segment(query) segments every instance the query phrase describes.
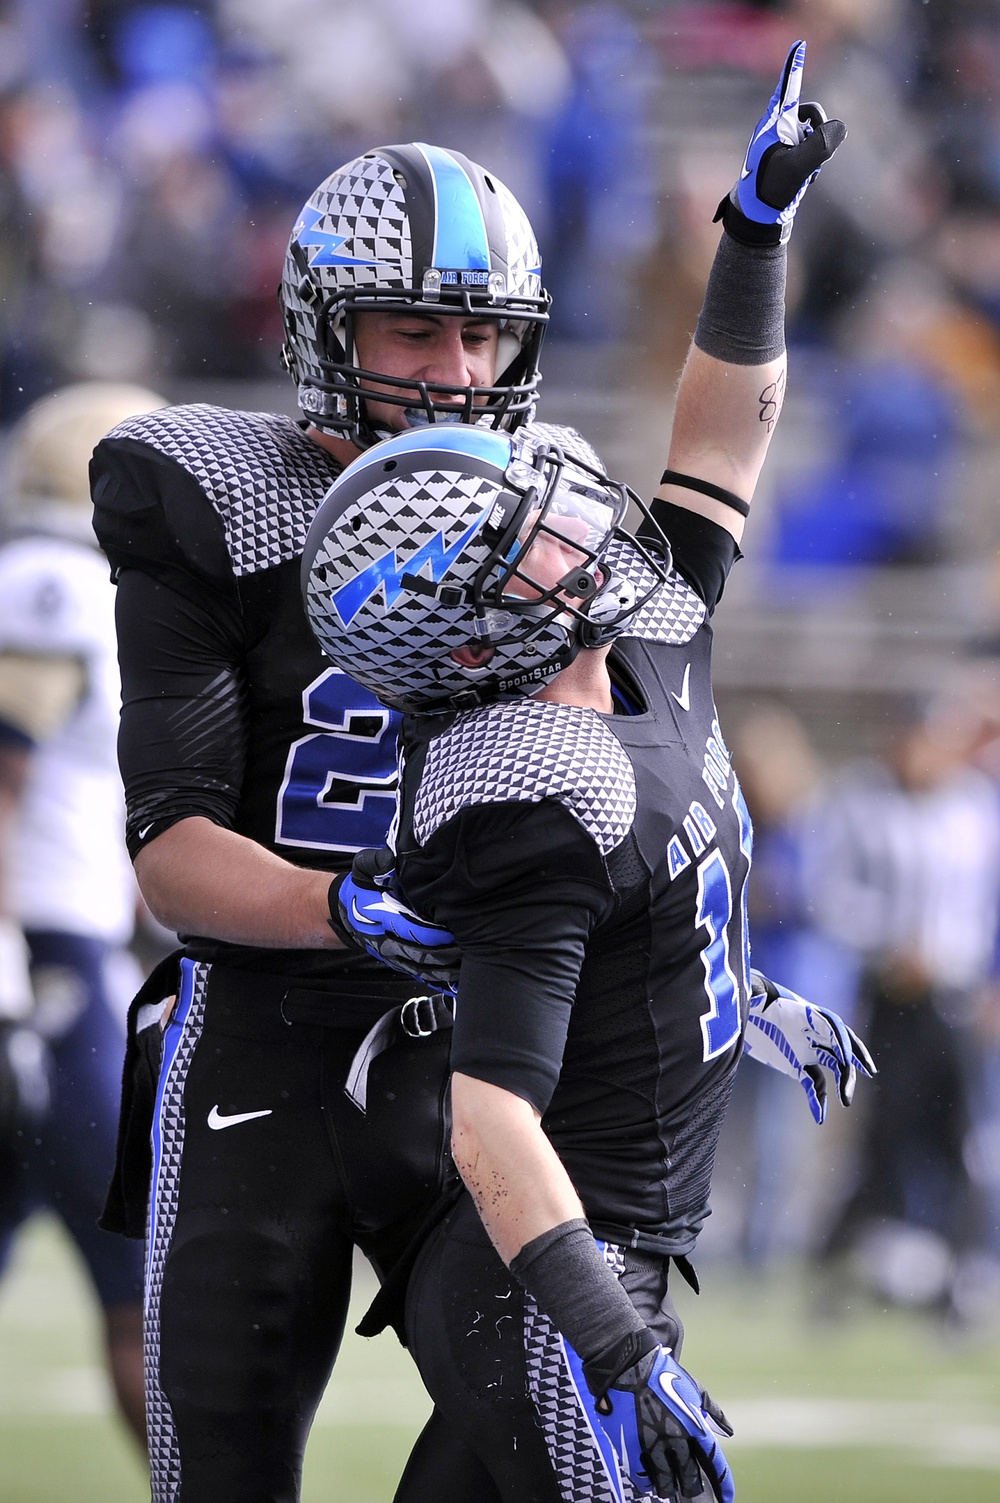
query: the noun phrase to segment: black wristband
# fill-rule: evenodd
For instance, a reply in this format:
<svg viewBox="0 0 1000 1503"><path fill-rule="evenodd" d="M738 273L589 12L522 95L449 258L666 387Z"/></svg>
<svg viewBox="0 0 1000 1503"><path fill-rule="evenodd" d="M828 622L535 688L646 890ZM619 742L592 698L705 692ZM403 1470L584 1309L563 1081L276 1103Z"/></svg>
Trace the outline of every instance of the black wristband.
<svg viewBox="0 0 1000 1503"><path fill-rule="evenodd" d="M732 238L745 245L758 246L777 246L788 238L788 227L780 222L767 224L749 219L732 201L732 197L728 194L720 201L712 223L722 221L724 229Z"/></svg>
<svg viewBox="0 0 1000 1503"><path fill-rule="evenodd" d="M787 254L785 246L777 242L742 242L727 230L719 240L694 335L694 346L720 361L741 366L765 365L783 354L785 347L784 325Z"/></svg>
<svg viewBox="0 0 1000 1503"><path fill-rule="evenodd" d="M601 1399L619 1376L629 1368L635 1365L645 1354L658 1346L657 1338L647 1327L638 1332L632 1332L583 1364L584 1375L591 1392L596 1399Z"/></svg>
<svg viewBox="0 0 1000 1503"><path fill-rule="evenodd" d="M745 517L749 516L750 504L734 493L710 482L668 469L662 474L660 483L677 485L700 493L717 500L735 510Z"/></svg>
<svg viewBox="0 0 1000 1503"><path fill-rule="evenodd" d="M334 876L329 886L327 896L329 913L328 924L345 948L351 950L365 950L356 937L344 924L340 914L339 905L339 889L348 873L340 873Z"/></svg>
<svg viewBox="0 0 1000 1503"><path fill-rule="evenodd" d="M581 1218L567 1221L527 1243L510 1263L510 1270L534 1298L540 1310L547 1314L584 1362L598 1358L627 1337L647 1330L644 1322L598 1248L587 1222Z"/></svg>

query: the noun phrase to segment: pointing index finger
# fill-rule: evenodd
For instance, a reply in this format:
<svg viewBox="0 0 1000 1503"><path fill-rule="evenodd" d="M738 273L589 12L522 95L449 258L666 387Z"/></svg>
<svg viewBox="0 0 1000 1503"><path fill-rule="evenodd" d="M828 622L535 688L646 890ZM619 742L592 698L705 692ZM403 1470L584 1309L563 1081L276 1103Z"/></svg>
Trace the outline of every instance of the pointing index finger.
<svg viewBox="0 0 1000 1503"><path fill-rule="evenodd" d="M806 50L806 40L799 40L790 49L786 59L780 90L780 109L782 114L791 111L797 111L799 103Z"/></svg>

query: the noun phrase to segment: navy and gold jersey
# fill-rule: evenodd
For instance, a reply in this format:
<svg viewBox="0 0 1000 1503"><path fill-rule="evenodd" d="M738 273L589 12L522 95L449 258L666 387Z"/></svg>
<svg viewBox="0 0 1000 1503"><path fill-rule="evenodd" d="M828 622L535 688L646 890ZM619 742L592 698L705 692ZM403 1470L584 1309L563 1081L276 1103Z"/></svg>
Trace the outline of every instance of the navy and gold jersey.
<svg viewBox="0 0 1000 1503"><path fill-rule="evenodd" d="M453 930L463 953L452 1053L453 1068L511 1091L534 1105L579 1194L595 1233L627 1245L680 1254L690 1251L705 1216L714 1154L741 1047L748 989L745 892L750 860L751 824L717 720L711 689L711 613L736 550L729 533L695 514L664 505L659 516L676 552L667 629L643 612L635 635L619 639L609 659L617 708L614 715L543 701L503 701L453 716L415 716L404 725L405 762L397 846L404 895L420 912Z"/></svg>
<svg viewBox="0 0 1000 1503"><path fill-rule="evenodd" d="M126 421L98 446L92 467L95 525L118 585L117 612L123 699L119 752L127 799L127 837L131 855L181 818L200 815L251 839L298 865L334 871L347 867L357 849L382 844L395 807L398 717L326 660L307 625L299 589L300 558L309 523L341 466L291 419L266 413L241 413L200 404L164 409ZM378 993L408 995L413 985L364 957L328 952L257 950L191 937L189 954L283 973L367 971Z"/></svg>

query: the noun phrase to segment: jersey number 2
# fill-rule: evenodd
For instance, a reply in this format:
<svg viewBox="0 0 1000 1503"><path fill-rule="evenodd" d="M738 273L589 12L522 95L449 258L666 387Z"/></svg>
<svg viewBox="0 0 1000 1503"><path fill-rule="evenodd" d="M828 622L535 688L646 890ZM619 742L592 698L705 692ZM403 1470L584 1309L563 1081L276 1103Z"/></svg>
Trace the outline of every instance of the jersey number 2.
<svg viewBox="0 0 1000 1503"><path fill-rule="evenodd" d="M337 669L328 669L303 692L304 721L321 729L294 742L290 748L277 804L276 843L348 853L383 844L395 810L397 774L397 736L402 717L378 703L372 694Z"/></svg>

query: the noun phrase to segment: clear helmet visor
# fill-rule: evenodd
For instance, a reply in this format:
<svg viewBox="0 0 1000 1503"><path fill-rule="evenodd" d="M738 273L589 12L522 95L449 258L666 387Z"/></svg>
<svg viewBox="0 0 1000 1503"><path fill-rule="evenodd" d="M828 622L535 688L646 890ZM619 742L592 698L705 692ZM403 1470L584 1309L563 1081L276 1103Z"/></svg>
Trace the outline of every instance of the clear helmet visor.
<svg viewBox="0 0 1000 1503"><path fill-rule="evenodd" d="M510 607L563 597L574 603L590 600L605 580L599 561L625 509L625 499L607 492L599 493L562 479L551 498L528 511L507 556L507 567L500 582L500 600Z"/></svg>

